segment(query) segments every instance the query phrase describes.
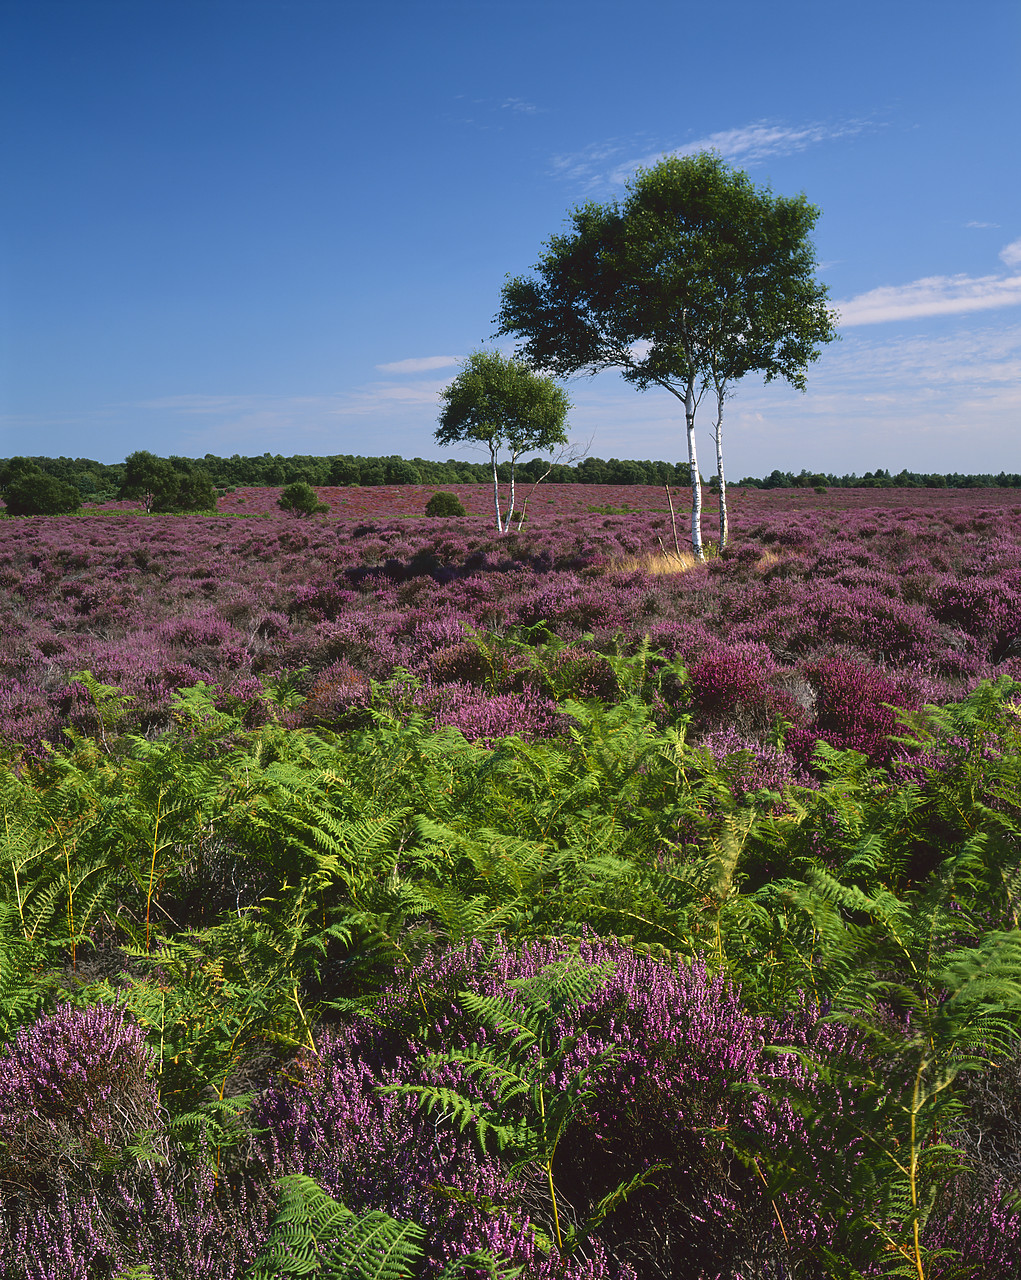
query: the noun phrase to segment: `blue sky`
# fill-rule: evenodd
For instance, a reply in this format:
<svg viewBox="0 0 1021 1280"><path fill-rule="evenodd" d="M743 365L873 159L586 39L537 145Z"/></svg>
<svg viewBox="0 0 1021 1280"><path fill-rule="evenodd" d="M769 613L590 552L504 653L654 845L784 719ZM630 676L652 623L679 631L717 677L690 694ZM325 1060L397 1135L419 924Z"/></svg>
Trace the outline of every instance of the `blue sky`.
<svg viewBox="0 0 1021 1280"><path fill-rule="evenodd" d="M353 453L449 456L434 443L438 393L465 355L491 335L504 276L526 272L574 204L617 197L631 171L665 153L711 147L780 194L803 192L823 210L816 232L821 275L842 315L841 336L810 370L807 394L745 380L729 408L728 472L735 477L774 469L1021 471L1021 9L1014 0L864 0L857 3L654 0L419 0L5 0L0 6L0 452L120 459L137 447L163 454ZM609 373L570 382L570 434L601 457L683 458L683 424L668 392L638 392ZM713 468L708 412L699 432L703 473Z"/></svg>

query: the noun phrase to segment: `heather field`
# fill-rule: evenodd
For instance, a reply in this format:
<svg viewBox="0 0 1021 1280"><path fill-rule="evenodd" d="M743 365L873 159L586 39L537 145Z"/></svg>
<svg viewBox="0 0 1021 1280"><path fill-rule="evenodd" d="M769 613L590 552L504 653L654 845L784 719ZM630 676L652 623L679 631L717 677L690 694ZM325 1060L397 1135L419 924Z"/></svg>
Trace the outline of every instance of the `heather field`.
<svg viewBox="0 0 1021 1280"><path fill-rule="evenodd" d="M279 1280L287 1276L573 1280L1016 1280L1021 1246L1021 490L733 490L730 547L699 565L677 555L664 490L586 485L539 486L519 532L495 534L487 486L462 485L465 518L425 519L431 486L320 489L328 515L300 520L276 509L277 489L236 489L212 516L145 516L122 502L71 517L0 519L0 1275L16 1280ZM712 544L717 516L708 493L703 535ZM682 553L685 495L673 491Z"/></svg>
<svg viewBox="0 0 1021 1280"><path fill-rule="evenodd" d="M454 520L417 519L431 490L324 490L321 497L344 516L301 521L274 510L276 490L246 490L220 499L225 510L243 502L253 519L106 514L0 523L0 584L4 589L0 654L0 740L34 749L76 722L83 688L71 679L81 669L131 696L130 723L148 733L165 727L174 690L201 681L217 686L223 701L258 703L264 677L287 678L309 699L296 717L305 724L338 725L367 694L369 680L386 681L401 669L417 678L413 701L475 740L516 732L546 737L557 723L545 658L551 641L569 643L554 661L559 692L607 691L614 680L602 656L631 650L647 635L654 649L683 661L691 676L682 701L697 734L743 734L750 744L781 717L790 724L789 754L804 763L818 737L884 759L894 719L886 704L911 707L960 695L982 678L1021 674L1021 494L1011 491L740 491L731 497L733 536L726 553L700 566L670 564L674 541L664 491L575 485L539 488L522 531L505 537L492 532L486 486L457 486L470 517ZM702 523L710 541L716 516L710 498ZM684 517L678 513L678 540L684 549Z"/></svg>

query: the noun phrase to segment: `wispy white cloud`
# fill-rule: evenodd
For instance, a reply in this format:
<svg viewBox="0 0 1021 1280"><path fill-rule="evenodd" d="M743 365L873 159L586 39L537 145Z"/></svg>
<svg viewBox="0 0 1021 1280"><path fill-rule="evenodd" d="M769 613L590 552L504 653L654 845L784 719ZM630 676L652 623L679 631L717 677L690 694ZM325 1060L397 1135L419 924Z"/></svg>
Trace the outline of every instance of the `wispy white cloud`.
<svg viewBox="0 0 1021 1280"><path fill-rule="evenodd" d="M374 384L364 387L353 393L350 399L340 411L348 413L362 413L371 412L381 405L393 404L433 406L438 405L438 396L446 381L430 381L398 384Z"/></svg>
<svg viewBox="0 0 1021 1280"><path fill-rule="evenodd" d="M551 171L553 175L563 180L590 188L603 184L609 171L617 166L611 163L631 148L615 138L598 143L593 143L577 152L556 155L550 160Z"/></svg>
<svg viewBox="0 0 1021 1280"><path fill-rule="evenodd" d="M998 228L1000 224L992 222L982 221L970 221L962 225L969 229L989 229Z"/></svg>
<svg viewBox="0 0 1021 1280"><path fill-rule="evenodd" d="M735 163L752 164L773 156L791 154L812 146L861 133L866 127L866 121L853 120L837 124L815 123L797 126L776 125L763 121L739 128L714 133L671 150L668 154L682 156L715 149L727 160ZM614 183L623 182L635 167L654 163L661 157L651 154L617 168L609 175Z"/></svg>
<svg viewBox="0 0 1021 1280"><path fill-rule="evenodd" d="M874 126L870 121L854 119L840 122L812 122L795 126L762 120L737 128L716 132L680 145L668 145L636 155L636 146L616 139L594 144L576 153L553 157L552 169L556 176L583 185L586 189L620 186L639 168L655 164L665 155L684 156L707 150L716 150L729 162L752 166L770 157L802 151L809 147L859 134Z"/></svg>
<svg viewBox="0 0 1021 1280"><path fill-rule="evenodd" d="M521 114L537 114L542 110L537 105L520 98L511 97L504 100L501 104L501 109L508 110Z"/></svg>
<svg viewBox="0 0 1021 1280"><path fill-rule="evenodd" d="M816 382L842 397L855 390L867 394L869 390L907 400L921 392L964 392L970 396L1006 392L1021 399L1021 325L986 326L980 327L962 327L951 333L874 338L856 334L827 348L809 376L809 396ZM804 404L809 397L791 392L792 401Z"/></svg>
<svg viewBox="0 0 1021 1280"><path fill-rule="evenodd" d="M458 363L458 356L439 356L411 358L393 362L375 365L376 369L382 372L394 374L403 374L424 372L442 368L452 367Z"/></svg>
<svg viewBox="0 0 1021 1280"><path fill-rule="evenodd" d="M1001 251L999 256L1004 263L1010 268L1021 266L1021 238L1018 238L1004 247Z"/></svg>
<svg viewBox="0 0 1021 1280"><path fill-rule="evenodd" d="M546 108L523 98L510 96L502 99L485 97L469 98L463 94L458 94L451 100L457 104L456 123L483 131L492 130L502 130L509 126L503 113L519 117L532 117L545 114Z"/></svg>
<svg viewBox="0 0 1021 1280"><path fill-rule="evenodd" d="M978 311L1021 304L1021 275L1008 277L995 276L971 277L964 274L950 276L931 276L901 285L882 286L847 300L834 302L841 327L847 327ZM1017 243L1019 264L1021 262L1021 240Z"/></svg>

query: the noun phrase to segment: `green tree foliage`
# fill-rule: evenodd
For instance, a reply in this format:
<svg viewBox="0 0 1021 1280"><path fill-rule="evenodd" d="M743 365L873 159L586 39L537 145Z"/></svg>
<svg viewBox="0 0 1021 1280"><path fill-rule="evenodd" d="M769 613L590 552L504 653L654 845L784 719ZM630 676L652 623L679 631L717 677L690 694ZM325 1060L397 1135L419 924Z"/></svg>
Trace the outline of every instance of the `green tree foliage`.
<svg viewBox="0 0 1021 1280"><path fill-rule="evenodd" d="M7 461L0 469L0 494L4 499L7 513L13 516L66 514L80 510L81 494L77 486L45 473L32 461L23 457L16 457Z"/></svg>
<svg viewBox="0 0 1021 1280"><path fill-rule="evenodd" d="M426 505L425 514L431 517L459 517L467 514L465 508L456 494L441 491L432 495Z"/></svg>
<svg viewBox="0 0 1021 1280"><path fill-rule="evenodd" d="M294 478L304 479L313 486L397 483L390 476L401 474L410 478L400 483L419 483L433 486L490 481L491 465L462 459L430 460L417 457L408 461L407 471L398 466L405 460L393 456L378 458L349 455L322 456L298 455L288 458L278 455L222 458L208 453L201 459L170 458L170 462L181 475L198 466L208 474L215 488L280 485ZM830 487L1021 488L1021 475L1016 473L980 474L973 475L924 473L905 469L893 476L882 468L865 474L827 475L822 481ZM75 486L85 501L105 502L118 495L126 463L106 464L90 459L34 456L23 461L48 476ZM689 463L610 458L598 461L602 484L690 485ZM567 461L554 464L546 479L553 484L597 482L593 469ZM741 486L762 487L790 486L798 476L779 470L769 482L749 476L740 481ZM518 465L518 472L533 481L551 465L548 459L536 458ZM501 481L509 480L508 463L499 463ZM14 460L0 458L0 472ZM801 475L818 479L813 471L803 470Z"/></svg>
<svg viewBox="0 0 1021 1280"><path fill-rule="evenodd" d="M535 373L523 362L501 356L497 351L475 351L462 364L460 372L441 394L443 405L435 438L439 444L474 442L486 446L490 453L497 530L506 531L515 500L515 465L526 451L550 452L557 444L566 444L565 421L570 404L565 393L552 379ZM498 462L501 450L510 453L510 499L506 516L500 508Z"/></svg>
<svg viewBox="0 0 1021 1280"><path fill-rule="evenodd" d="M32 471L39 470L49 477L74 486L84 499L91 499L112 497L120 482L123 464L106 465L87 458L50 457L35 456L26 458L0 459L0 477L11 466Z"/></svg>
<svg viewBox="0 0 1021 1280"><path fill-rule="evenodd" d="M815 254L808 235L819 214L803 197L774 197L768 189L756 189L744 173L730 168L715 152L667 159L635 174L622 203L587 204L572 211L573 233L551 237L535 269L538 277L518 277L504 285L498 333L517 336L528 363L563 376L614 368L641 390L655 384L673 393L684 405L692 489L692 546L697 556L702 554L700 524L701 495L694 430L696 408L706 388L712 384L718 395L717 439L721 441L723 401L730 383L753 370L803 386L805 365L816 358L818 345L833 338L833 319L825 304L826 289L814 280Z"/></svg>
<svg viewBox="0 0 1021 1280"><path fill-rule="evenodd" d="M422 483L422 477L418 468L412 463L398 457L388 460L385 468L386 478L386 483L390 485L417 485Z"/></svg>
<svg viewBox="0 0 1021 1280"><path fill-rule="evenodd" d="M174 459L176 484L157 496L152 505L153 510L159 512L183 512L216 511L217 495L207 471L185 459Z"/></svg>
<svg viewBox="0 0 1021 1280"><path fill-rule="evenodd" d="M10 486L25 478L35 475L40 472L40 468L34 460L21 456L17 456L4 461L0 469L0 493L5 493Z"/></svg>
<svg viewBox="0 0 1021 1280"><path fill-rule="evenodd" d="M157 503L170 501L176 493L178 482L177 474L172 464L166 459L157 457L148 451L142 450L131 453L125 461L124 471L118 494L121 499L140 499L145 512L151 512Z"/></svg>
<svg viewBox="0 0 1021 1280"><path fill-rule="evenodd" d="M123 476L118 493L119 498L140 499L146 512L190 512L215 510L217 502L212 480L206 468L185 458L162 459L144 450L130 454L125 463Z"/></svg>
<svg viewBox="0 0 1021 1280"><path fill-rule="evenodd" d="M75 486L55 479L40 472L36 475L23 477L6 488L4 498L8 514L13 516L36 515L58 515L76 512L81 508L81 494Z"/></svg>
<svg viewBox="0 0 1021 1280"><path fill-rule="evenodd" d="M337 457L331 461L328 476L328 482L332 485L345 486L356 485L360 484L360 469L354 460Z"/></svg>
<svg viewBox="0 0 1021 1280"><path fill-rule="evenodd" d="M326 504L320 503L315 492L307 482L299 480L291 483L284 487L278 500L278 506L283 510L297 516L307 516L326 513L329 509Z"/></svg>

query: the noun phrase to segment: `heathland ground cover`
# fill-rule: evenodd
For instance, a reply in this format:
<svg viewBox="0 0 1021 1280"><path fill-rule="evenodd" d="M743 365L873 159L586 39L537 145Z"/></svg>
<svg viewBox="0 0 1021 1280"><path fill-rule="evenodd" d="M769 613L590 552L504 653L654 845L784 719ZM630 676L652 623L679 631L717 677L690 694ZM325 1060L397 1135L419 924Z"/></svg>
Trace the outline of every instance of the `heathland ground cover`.
<svg viewBox="0 0 1021 1280"><path fill-rule="evenodd" d="M0 1273L10 1277L477 1275L600 1277L1015 1277L1021 1249L1019 834L1021 830L1021 495L1015 490L736 491L730 548L701 565L675 554L665 492L641 487L540 486L517 533L490 528L491 489L453 485L467 517L424 518L431 487L318 490L330 514L305 520L280 513L273 489L223 494L217 516L148 516L124 508L0 522L0 737L3 743L0 920Z"/></svg>

